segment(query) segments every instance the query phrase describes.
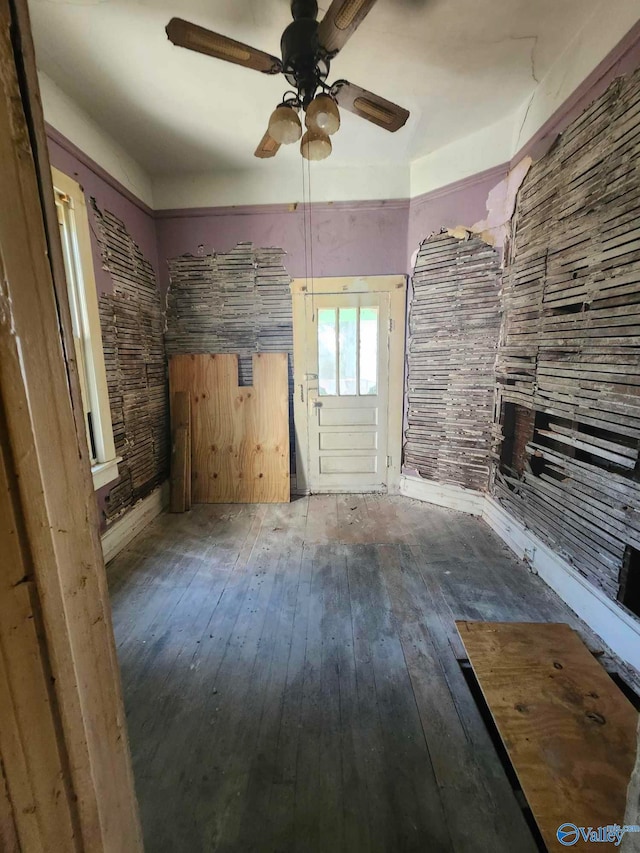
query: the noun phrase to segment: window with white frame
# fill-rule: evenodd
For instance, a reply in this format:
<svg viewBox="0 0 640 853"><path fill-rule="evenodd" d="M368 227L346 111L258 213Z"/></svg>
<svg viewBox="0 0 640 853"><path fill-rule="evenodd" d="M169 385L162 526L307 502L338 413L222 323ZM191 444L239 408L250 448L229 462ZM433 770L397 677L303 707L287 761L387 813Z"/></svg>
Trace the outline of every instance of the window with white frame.
<svg viewBox="0 0 640 853"><path fill-rule="evenodd" d="M93 264L88 214L83 190L78 183L56 169L52 169L54 190L65 268L75 352L79 375L87 441L90 455L94 487L99 488L118 478L118 458L115 451L100 326L97 292Z"/></svg>

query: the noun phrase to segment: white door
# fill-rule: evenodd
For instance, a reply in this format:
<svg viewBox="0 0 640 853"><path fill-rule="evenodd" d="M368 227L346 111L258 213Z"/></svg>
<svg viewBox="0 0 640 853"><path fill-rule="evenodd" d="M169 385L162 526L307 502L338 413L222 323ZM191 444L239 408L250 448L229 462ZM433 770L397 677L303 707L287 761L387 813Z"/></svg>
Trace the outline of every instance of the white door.
<svg viewBox="0 0 640 853"><path fill-rule="evenodd" d="M404 308L404 279L397 277L381 283L375 279L325 280L325 291L321 292L307 293L303 285L294 296L294 317L296 398L297 480L310 492L352 492L383 491L387 488L390 463L389 425L401 416L402 398L402 358L396 366L394 405L398 407L397 417L389 419L390 381L390 359L395 352L391 342L394 335L404 343L404 331L392 313ZM331 281L348 282L339 293L325 292Z"/></svg>
<svg viewBox="0 0 640 853"><path fill-rule="evenodd" d="M377 490L386 487L387 441L389 293L370 293L324 294L306 297L307 349L306 393L309 455L308 476L310 490Z"/></svg>

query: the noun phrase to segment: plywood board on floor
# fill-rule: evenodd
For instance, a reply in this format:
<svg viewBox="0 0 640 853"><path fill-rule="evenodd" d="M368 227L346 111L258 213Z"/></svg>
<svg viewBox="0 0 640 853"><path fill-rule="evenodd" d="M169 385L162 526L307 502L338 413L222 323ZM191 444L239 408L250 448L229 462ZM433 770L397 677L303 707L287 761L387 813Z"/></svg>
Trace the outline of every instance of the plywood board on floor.
<svg viewBox="0 0 640 853"><path fill-rule="evenodd" d="M568 822L578 827L594 827L624 824L627 786L635 761L637 712L568 624L466 622L458 621L456 625L485 698L547 847L551 852L564 849L557 836L558 828ZM588 849L592 844L579 839L574 849Z"/></svg>
<svg viewBox="0 0 640 853"><path fill-rule="evenodd" d="M266 503L289 502L290 496L288 399L288 355L284 353L258 353L253 355L253 387L238 387L238 356L226 354L176 355L170 361L170 392L188 391L191 395L192 470L192 495L194 503Z"/></svg>

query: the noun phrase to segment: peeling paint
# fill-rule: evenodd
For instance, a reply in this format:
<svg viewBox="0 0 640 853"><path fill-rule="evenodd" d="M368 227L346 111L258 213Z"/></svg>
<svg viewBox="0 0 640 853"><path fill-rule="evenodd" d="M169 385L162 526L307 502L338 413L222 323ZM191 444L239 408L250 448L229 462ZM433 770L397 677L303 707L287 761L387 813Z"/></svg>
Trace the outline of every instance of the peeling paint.
<svg viewBox="0 0 640 853"><path fill-rule="evenodd" d="M510 224L514 211L518 191L528 172L533 162L531 156L526 156L489 192L486 203L487 216L470 227L459 225L454 228L447 229L447 235L459 239L466 239L471 235L476 235L486 243L499 249L503 248L509 236Z"/></svg>

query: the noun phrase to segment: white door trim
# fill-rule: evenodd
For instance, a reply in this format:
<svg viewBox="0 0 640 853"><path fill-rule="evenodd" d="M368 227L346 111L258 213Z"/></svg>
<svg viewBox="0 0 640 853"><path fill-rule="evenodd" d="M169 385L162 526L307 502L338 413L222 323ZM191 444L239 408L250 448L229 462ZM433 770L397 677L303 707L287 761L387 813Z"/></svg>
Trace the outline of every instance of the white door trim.
<svg viewBox="0 0 640 853"><path fill-rule="evenodd" d="M404 370L407 280L405 275L388 276L334 277L307 279L294 279L291 284L293 311L294 412L297 492L303 494L309 493L308 476L308 443L307 406L302 395L305 388L306 338L305 297L310 294L390 292L389 315L392 331L389 337L389 382L387 428L388 442L387 487L390 492L397 492L400 485L404 388Z"/></svg>

